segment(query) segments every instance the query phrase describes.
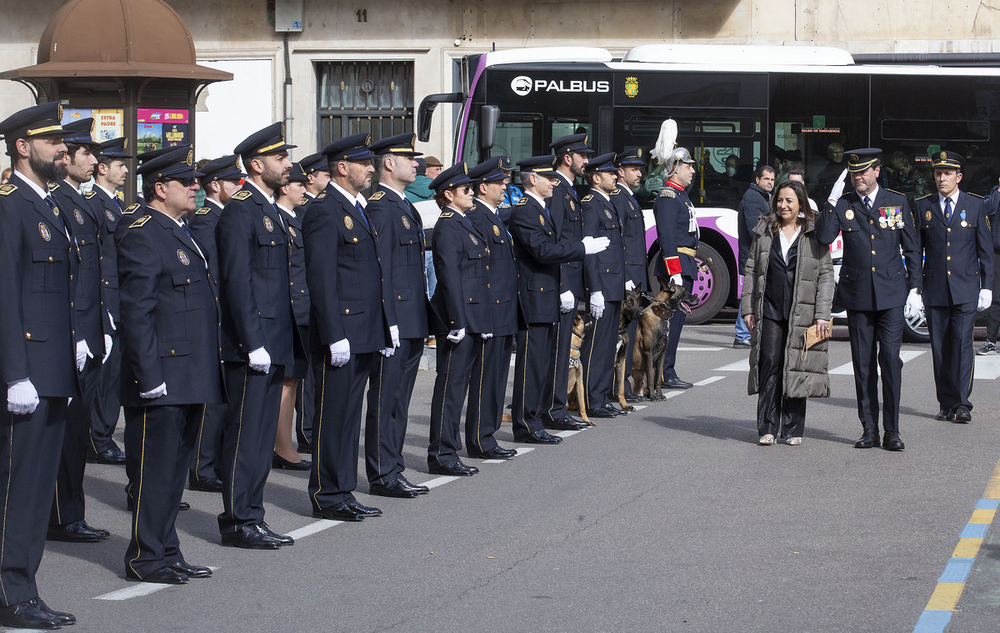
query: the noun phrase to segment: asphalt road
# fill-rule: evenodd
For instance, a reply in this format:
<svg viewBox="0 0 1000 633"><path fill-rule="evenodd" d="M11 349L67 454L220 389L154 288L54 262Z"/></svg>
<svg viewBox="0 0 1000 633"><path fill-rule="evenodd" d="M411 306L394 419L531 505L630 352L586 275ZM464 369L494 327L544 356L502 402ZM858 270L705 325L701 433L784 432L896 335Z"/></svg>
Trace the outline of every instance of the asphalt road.
<svg viewBox="0 0 1000 633"><path fill-rule="evenodd" d="M698 385L658 403L567 437L560 446L532 447L509 462L489 463L468 459L482 471L472 478L439 478L425 472L432 372L420 371L405 450L410 481L435 484L429 495L411 500L372 498L362 482L358 500L382 508L385 516L354 525L311 519L304 473L272 472L266 492L267 518L273 529L297 536L295 547L263 552L221 548L215 518L222 506L218 494L185 492L193 509L178 516L178 529L187 561L217 567L214 577L174 588L126 582L122 560L131 523L124 509L124 468L88 465L88 522L114 534L100 544L49 543L37 578L42 597L54 608L77 615L76 631L437 631L671 631L714 632L914 631L1000 458L997 440L999 356L978 358L971 425L937 422L929 347L904 344L901 432L908 448L900 453L852 448L862 429L857 419L848 343L842 338L831 346L832 398L809 401L803 445L756 447L755 396L746 396L746 350L733 350L731 325L686 327L677 366L681 377ZM1000 608L1000 537L989 530L947 630L966 632L995 630ZM514 447L509 424L500 433L501 444Z"/></svg>

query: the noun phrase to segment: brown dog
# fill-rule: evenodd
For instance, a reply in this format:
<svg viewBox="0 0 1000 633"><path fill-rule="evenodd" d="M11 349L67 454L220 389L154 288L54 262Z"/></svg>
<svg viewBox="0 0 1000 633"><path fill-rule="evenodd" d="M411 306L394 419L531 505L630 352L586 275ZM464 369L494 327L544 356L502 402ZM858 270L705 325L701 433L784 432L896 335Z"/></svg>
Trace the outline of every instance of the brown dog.
<svg viewBox="0 0 1000 633"><path fill-rule="evenodd" d="M578 314L575 318L574 323L570 354L567 394L567 410L578 410L583 421L592 426L596 425L587 417L586 408L579 405L585 401L585 388L583 379L582 364L580 360L582 342L587 333L592 330L594 322L590 315L582 316Z"/></svg>
<svg viewBox="0 0 1000 633"><path fill-rule="evenodd" d="M650 298L639 290L635 289L626 293L626 297L622 305L615 360L615 375L616 395L621 408L626 411L635 411L634 407L626 402L624 392L624 387L626 359L629 343L628 329L633 321L640 318L645 310L650 304Z"/></svg>
<svg viewBox="0 0 1000 633"><path fill-rule="evenodd" d="M645 309L639 321L636 344L634 348L632 378L633 382L633 393L637 396L645 395L649 400L656 401L664 400L661 387L664 356L670 333L669 319L678 308L690 313L690 306L695 303L695 298L682 286L677 286L664 277L658 277L661 289L649 307Z"/></svg>

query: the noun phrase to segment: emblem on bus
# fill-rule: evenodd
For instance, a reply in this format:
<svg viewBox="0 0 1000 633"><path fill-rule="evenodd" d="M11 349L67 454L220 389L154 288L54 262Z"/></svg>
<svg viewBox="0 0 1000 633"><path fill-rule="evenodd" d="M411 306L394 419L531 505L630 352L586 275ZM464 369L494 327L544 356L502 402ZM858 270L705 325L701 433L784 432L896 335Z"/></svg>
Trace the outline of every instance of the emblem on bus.
<svg viewBox="0 0 1000 633"><path fill-rule="evenodd" d="M531 92L533 83L531 78L526 76L518 76L512 80L511 85L512 91L519 96L526 96Z"/></svg>
<svg viewBox="0 0 1000 633"><path fill-rule="evenodd" d="M638 94L638 81L637 77L626 77L625 82L625 86L624 88L626 97L631 98L635 98Z"/></svg>

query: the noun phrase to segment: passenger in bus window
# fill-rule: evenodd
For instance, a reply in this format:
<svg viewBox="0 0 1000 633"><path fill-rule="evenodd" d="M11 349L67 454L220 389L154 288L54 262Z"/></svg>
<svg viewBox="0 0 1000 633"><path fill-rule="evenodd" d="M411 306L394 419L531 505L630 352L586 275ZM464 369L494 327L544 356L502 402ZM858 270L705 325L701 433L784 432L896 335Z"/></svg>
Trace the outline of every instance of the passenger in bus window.
<svg viewBox="0 0 1000 633"><path fill-rule="evenodd" d="M892 156L886 170L886 186L905 195L909 204L913 207L917 199L927 195L931 192L929 181L917 169L913 168L907 154L902 151L895 151Z"/></svg>

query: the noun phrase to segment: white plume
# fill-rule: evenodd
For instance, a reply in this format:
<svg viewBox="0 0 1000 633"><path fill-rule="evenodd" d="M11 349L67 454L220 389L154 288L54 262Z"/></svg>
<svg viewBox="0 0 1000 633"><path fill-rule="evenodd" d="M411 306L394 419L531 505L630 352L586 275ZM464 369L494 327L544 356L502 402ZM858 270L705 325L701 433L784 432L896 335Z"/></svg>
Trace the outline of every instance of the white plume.
<svg viewBox="0 0 1000 633"><path fill-rule="evenodd" d="M672 119L667 119L662 123L659 135L656 144L651 153L658 163L665 164L676 146L676 141L678 134L678 130L676 122Z"/></svg>

